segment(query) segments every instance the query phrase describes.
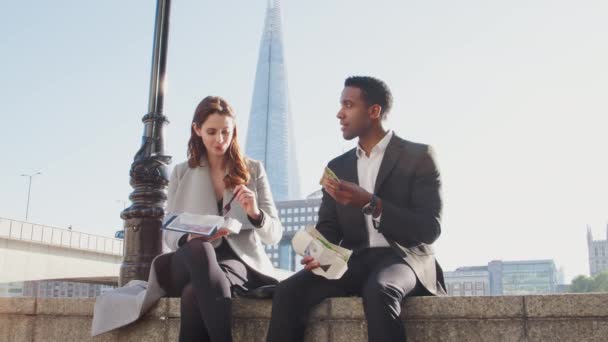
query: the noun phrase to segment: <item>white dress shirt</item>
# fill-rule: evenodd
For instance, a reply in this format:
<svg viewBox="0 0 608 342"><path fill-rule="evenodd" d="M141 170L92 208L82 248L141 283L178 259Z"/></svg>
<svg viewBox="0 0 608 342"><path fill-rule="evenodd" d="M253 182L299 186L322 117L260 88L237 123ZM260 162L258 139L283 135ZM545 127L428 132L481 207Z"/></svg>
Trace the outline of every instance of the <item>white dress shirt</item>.
<svg viewBox="0 0 608 342"><path fill-rule="evenodd" d="M393 135L393 131L388 131L384 137L372 148L369 156L366 156L365 151L358 145L356 150L357 158L358 156L357 165L359 186L363 188L367 191L373 194L377 177L379 172L380 166L384 156L387 147ZM384 236L374 228L373 220L379 223L380 217L373 219L372 215L364 215L369 238L369 247L390 247Z"/></svg>

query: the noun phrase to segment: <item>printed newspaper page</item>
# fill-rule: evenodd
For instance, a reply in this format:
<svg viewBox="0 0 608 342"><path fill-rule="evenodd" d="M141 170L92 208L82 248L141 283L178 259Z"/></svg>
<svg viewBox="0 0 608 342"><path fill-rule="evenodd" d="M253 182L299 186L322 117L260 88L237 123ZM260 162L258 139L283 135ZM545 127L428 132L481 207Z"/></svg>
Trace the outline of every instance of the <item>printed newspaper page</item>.
<svg viewBox="0 0 608 342"><path fill-rule="evenodd" d="M303 230L298 231L292 240L292 245L295 251L298 255L305 256L309 255L319 262L320 266L312 270L312 272L328 279L338 279L347 271L347 264L352 252L352 251L331 243L324 238L321 233L316 230L314 226L310 226Z"/></svg>

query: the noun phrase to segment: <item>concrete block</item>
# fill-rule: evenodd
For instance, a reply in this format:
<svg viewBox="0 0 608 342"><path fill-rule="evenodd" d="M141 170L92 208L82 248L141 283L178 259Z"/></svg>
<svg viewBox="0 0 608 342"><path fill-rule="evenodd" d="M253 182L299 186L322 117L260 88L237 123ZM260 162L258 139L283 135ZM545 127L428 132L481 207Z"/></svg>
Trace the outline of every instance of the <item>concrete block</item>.
<svg viewBox="0 0 608 342"><path fill-rule="evenodd" d="M304 338L304 342L330 342L330 323L326 321L315 321L317 322L312 322L308 324L305 333Z"/></svg>
<svg viewBox="0 0 608 342"><path fill-rule="evenodd" d="M330 339L327 341L334 342L368 342L367 324L365 320L337 320L328 322L329 323L330 335L329 333Z"/></svg>
<svg viewBox="0 0 608 342"><path fill-rule="evenodd" d="M95 300L94 298L37 298L36 309L36 315L69 316L92 316Z"/></svg>
<svg viewBox="0 0 608 342"><path fill-rule="evenodd" d="M476 318L522 318L524 314L523 297L519 296L501 296L487 297L415 297L406 299L403 306L402 317L407 320L414 318L430 318L434 319L441 318L461 318L465 319Z"/></svg>
<svg viewBox="0 0 608 342"><path fill-rule="evenodd" d="M328 316L334 319L365 319L363 308L362 299L359 297L343 297L339 298L332 298L325 301L329 307Z"/></svg>
<svg viewBox="0 0 608 342"><path fill-rule="evenodd" d="M414 320L406 321L406 332L408 337L408 341L417 342L424 342L428 341L439 342L452 342L456 341L479 342L514 342L525 341L525 336L524 321L515 319L478 319L474 320L458 319L451 319L449 320Z"/></svg>
<svg viewBox="0 0 608 342"><path fill-rule="evenodd" d="M0 342L28 342L32 341L32 338L35 318L31 316L21 315L15 315L0 313Z"/></svg>
<svg viewBox="0 0 608 342"><path fill-rule="evenodd" d="M161 301L167 301L168 308L167 311L167 317L172 318L177 318L181 317L180 306L181 299L179 298L161 298Z"/></svg>
<svg viewBox="0 0 608 342"><path fill-rule="evenodd" d="M35 298L25 297L0 297L0 314L26 314L30 315L35 313L35 306L36 302Z"/></svg>
<svg viewBox="0 0 608 342"><path fill-rule="evenodd" d="M90 334L91 321L90 317L78 316L44 315L37 315L34 330L34 335L32 341L37 342L49 342L53 341L70 342L85 342L89 341L102 342L113 342L117 341L117 332L111 332L97 336L94 339Z"/></svg>
<svg viewBox="0 0 608 342"><path fill-rule="evenodd" d="M166 298L162 298L146 313L146 317L163 318L164 318L168 317L169 313L169 307L170 301ZM179 306L179 301L178 304Z"/></svg>
<svg viewBox="0 0 608 342"><path fill-rule="evenodd" d="M596 294L575 294L553 295L546 295L526 296L525 301L526 313L527 317L535 318L558 317L589 317L608 316L608 293Z"/></svg>
<svg viewBox="0 0 608 342"><path fill-rule="evenodd" d="M233 319L233 328L232 326L233 340L236 342L265 342L269 322L267 320L257 319Z"/></svg>
<svg viewBox="0 0 608 342"><path fill-rule="evenodd" d="M528 342L542 342L546 341L557 342L575 341L596 342L604 342L608 340L608 316L600 319L577 319L573 318L563 319L534 319L529 321L527 325L528 333Z"/></svg>
<svg viewBox="0 0 608 342"><path fill-rule="evenodd" d="M180 320L178 319L173 319L171 318L167 320L168 327L167 338L167 342L176 341L178 341L179 335L180 324Z"/></svg>
<svg viewBox="0 0 608 342"><path fill-rule="evenodd" d="M146 317L134 323L117 330L118 337L118 341L123 342L164 342L168 341L169 325L168 320L163 320L156 318L148 318Z"/></svg>
<svg viewBox="0 0 608 342"><path fill-rule="evenodd" d="M269 300L263 300L251 299L240 298L236 299L233 299L232 304L233 302L233 316L239 318L265 319L269 319L271 315L272 307L272 302Z"/></svg>

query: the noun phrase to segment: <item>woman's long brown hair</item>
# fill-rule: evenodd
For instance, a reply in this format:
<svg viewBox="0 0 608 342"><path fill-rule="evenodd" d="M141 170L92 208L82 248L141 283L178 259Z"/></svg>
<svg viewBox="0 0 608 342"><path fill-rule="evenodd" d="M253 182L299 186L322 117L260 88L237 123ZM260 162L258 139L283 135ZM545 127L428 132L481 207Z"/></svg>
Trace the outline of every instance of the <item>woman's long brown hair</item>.
<svg viewBox="0 0 608 342"><path fill-rule="evenodd" d="M225 188L233 188L238 185L249 183L250 176L245 159L238 144L237 135L237 128L235 122L231 143L224 156L227 163L227 174L224 180ZM217 96L208 96L199 103L195 110L192 122L200 128L210 115L217 114L230 117L234 120L235 116L232 108L225 99ZM201 158L207 154L207 152L201 138L196 133L193 127L191 127L191 136L188 143L188 164L191 169L200 166Z"/></svg>

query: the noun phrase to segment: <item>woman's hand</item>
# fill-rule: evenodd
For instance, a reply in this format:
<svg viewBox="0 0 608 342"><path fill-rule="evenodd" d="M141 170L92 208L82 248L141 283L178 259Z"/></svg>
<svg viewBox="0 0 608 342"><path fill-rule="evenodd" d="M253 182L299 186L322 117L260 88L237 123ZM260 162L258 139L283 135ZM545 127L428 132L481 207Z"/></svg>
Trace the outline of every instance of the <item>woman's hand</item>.
<svg viewBox="0 0 608 342"><path fill-rule="evenodd" d="M256 198L255 193L248 188L244 185L237 185L232 192L236 194L236 200L241 206L245 211L247 215L253 219L259 219L261 215L261 212L258 206Z"/></svg>

